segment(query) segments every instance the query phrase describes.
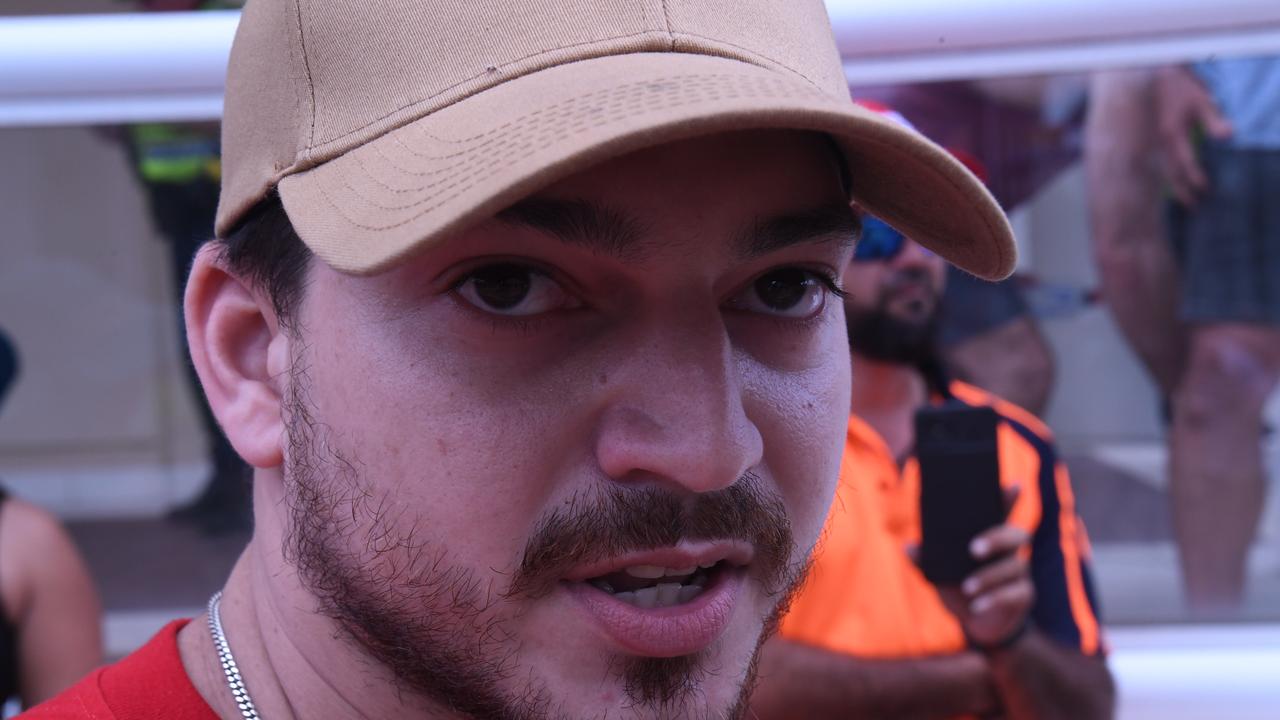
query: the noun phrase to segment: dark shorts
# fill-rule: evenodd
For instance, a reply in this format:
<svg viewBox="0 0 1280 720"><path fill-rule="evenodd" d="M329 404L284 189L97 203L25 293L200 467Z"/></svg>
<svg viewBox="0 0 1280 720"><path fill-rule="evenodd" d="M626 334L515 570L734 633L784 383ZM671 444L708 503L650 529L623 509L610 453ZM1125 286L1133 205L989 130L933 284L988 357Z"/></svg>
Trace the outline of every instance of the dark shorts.
<svg viewBox="0 0 1280 720"><path fill-rule="evenodd" d="M996 329L1028 313L1028 307L1018 286L1012 279L996 283L979 279L952 266L948 266L947 284L942 301L942 311L939 321L939 342L945 349Z"/></svg>
<svg viewBox="0 0 1280 720"><path fill-rule="evenodd" d="M1170 202L1169 229L1182 272L1182 318L1191 323L1235 322L1280 325L1280 150L1237 149L1214 143L1202 147L1201 158L1211 187L1193 209Z"/></svg>
<svg viewBox="0 0 1280 720"><path fill-rule="evenodd" d="M4 332L0 329L0 404L2 404L18 372L18 362L17 353Z"/></svg>

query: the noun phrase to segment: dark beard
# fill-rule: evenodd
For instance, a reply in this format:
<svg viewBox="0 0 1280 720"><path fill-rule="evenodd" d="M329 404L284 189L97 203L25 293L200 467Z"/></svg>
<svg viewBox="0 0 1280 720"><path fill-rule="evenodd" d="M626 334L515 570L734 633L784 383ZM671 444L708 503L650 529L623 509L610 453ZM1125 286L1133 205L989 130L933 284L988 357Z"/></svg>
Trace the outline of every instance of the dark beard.
<svg viewBox="0 0 1280 720"><path fill-rule="evenodd" d="M790 525L780 499L763 491L758 478L748 475L722 492L707 493L692 503L653 487L630 489L609 482L543 517L505 591L477 578L471 569L450 564L447 547L428 542L417 535L418 522L405 522L409 509L380 493L360 475L358 460L344 455L310 412L305 377L295 364L285 405L289 443L285 471L291 526L285 540L285 555L319 603L320 612L333 620L364 654L389 669L402 690L420 694L454 714L479 720L545 720L562 717L545 687L517 665L518 642L492 610L505 601L535 598L552 591L566 568L617 553L672 544L681 539L730 539L750 542L757 551L753 569L766 592L778 599L778 608L765 619L765 631L770 633L805 569L791 562L794 545ZM619 658L607 671L620 679L633 709L647 709L662 717L692 717L701 682L710 671L700 655L677 658ZM752 657L737 703L717 715L730 720L746 712L746 694L753 683L757 657ZM351 549L350 537L359 531L363 536L363 551Z"/></svg>

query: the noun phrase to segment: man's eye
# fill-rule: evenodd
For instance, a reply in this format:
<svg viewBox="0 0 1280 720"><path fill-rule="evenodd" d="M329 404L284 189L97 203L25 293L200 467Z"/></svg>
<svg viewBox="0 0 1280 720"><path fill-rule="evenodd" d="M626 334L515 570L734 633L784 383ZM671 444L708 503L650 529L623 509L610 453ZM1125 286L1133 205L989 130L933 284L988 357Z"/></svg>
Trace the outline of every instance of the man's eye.
<svg viewBox="0 0 1280 720"><path fill-rule="evenodd" d="M730 301L730 305L736 309L791 318L804 318L813 315L823 307L827 293L834 283L812 271L796 268L783 268L768 272L757 279Z"/></svg>
<svg viewBox="0 0 1280 720"><path fill-rule="evenodd" d="M456 286L456 292L469 303L486 312L510 316L529 316L577 306L575 299L546 274L532 267L513 263L500 263L479 268L466 275Z"/></svg>

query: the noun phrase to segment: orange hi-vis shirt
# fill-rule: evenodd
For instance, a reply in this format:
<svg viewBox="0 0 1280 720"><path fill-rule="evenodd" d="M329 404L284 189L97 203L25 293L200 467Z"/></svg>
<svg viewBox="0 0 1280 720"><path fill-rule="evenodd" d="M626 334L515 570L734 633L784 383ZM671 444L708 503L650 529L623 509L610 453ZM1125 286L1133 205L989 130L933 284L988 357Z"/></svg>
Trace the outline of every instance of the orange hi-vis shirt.
<svg viewBox="0 0 1280 720"><path fill-rule="evenodd" d="M851 416L839 484L823 537L814 555L812 571L780 627L784 638L840 653L869 658L903 658L956 653L967 647L962 629L906 553L906 545L920 542L920 477L917 461L910 457L900 468L882 438L866 422ZM1057 458L1049 430L1031 414L963 383L952 383L954 398L973 406L992 406L1000 417L997 438L1002 486L1020 485L1020 493L1008 520L1031 534L1029 563L1036 594L1031 616L1034 627L1052 639L1091 655L1103 651L1099 617L1089 566L1089 546L1083 524L1077 515L1067 469Z"/></svg>

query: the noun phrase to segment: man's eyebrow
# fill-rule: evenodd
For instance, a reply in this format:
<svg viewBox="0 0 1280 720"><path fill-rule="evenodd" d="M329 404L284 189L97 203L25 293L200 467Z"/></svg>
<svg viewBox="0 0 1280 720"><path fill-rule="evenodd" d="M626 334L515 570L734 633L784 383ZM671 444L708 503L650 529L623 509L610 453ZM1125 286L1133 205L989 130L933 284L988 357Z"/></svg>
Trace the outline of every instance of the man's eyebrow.
<svg viewBox="0 0 1280 720"><path fill-rule="evenodd" d="M738 238L737 247L740 254L746 257L756 257L799 244L835 241L843 245L854 245L861 233L861 221L848 203L843 201L828 204L802 211L776 216L758 221Z"/></svg>
<svg viewBox="0 0 1280 720"><path fill-rule="evenodd" d="M495 218L507 224L530 227L568 243L581 246L593 251L627 260L634 260L641 247L641 239L645 233L645 226L638 221L612 209L585 201L534 197L525 199L497 213Z"/></svg>

